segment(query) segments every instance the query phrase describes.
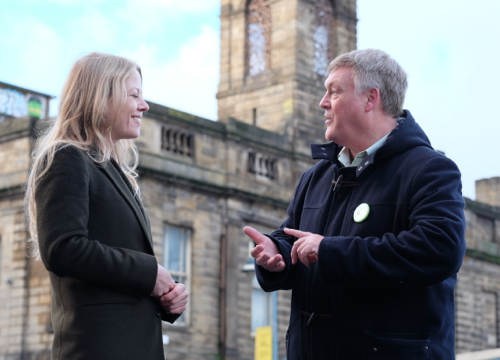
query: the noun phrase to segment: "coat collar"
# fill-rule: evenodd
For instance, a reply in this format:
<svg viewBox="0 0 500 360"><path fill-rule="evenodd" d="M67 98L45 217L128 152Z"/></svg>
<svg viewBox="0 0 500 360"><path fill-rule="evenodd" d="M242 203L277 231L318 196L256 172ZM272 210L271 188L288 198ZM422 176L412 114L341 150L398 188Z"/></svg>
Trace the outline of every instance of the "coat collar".
<svg viewBox="0 0 500 360"><path fill-rule="evenodd" d="M152 252L153 250L153 243L150 230L148 218L140 201L134 194L132 187L128 180L119 168L119 166L113 159L100 167L126 201L130 206L135 214L140 225L148 241Z"/></svg>
<svg viewBox="0 0 500 360"><path fill-rule="evenodd" d="M375 162L380 163L400 153L402 153L412 148L419 146L431 147L429 140L421 128L415 121L411 114L408 110L404 110L402 115L398 120L398 124L394 130L390 133L384 145L374 153L366 157L356 169L356 174L357 178L367 168ZM338 160L337 157L342 147L333 142L323 144L311 144L312 159L323 159L328 160L340 167L342 166Z"/></svg>

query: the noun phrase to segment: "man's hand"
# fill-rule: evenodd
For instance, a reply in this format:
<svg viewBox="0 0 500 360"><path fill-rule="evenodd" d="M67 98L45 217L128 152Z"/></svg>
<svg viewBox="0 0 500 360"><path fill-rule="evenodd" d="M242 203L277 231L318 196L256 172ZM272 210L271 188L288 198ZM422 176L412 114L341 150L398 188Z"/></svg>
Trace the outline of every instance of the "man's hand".
<svg viewBox="0 0 500 360"><path fill-rule="evenodd" d="M257 245L255 247L251 252L251 256L255 258L256 264L271 272L282 272L285 268L285 263L283 258L278 248L271 239L263 235L258 231L251 227L247 226L243 228L245 234L252 238Z"/></svg>
<svg viewBox="0 0 500 360"><path fill-rule="evenodd" d="M175 314L179 314L186 310L186 308L188 301L189 294L186 290L185 285L180 283L176 283L174 287L171 291L164 295L160 299L160 303L163 308L170 313Z"/></svg>
<svg viewBox="0 0 500 360"><path fill-rule="evenodd" d="M318 257L319 245L324 237L320 235L302 231L298 230L285 228L284 231L286 234L297 237L299 239L295 241L291 252L292 264L296 264L299 259L304 265L309 267L311 263L318 262Z"/></svg>
<svg viewBox="0 0 500 360"><path fill-rule="evenodd" d="M165 294L169 293L176 285L169 272L162 266L158 264L158 271L155 286L151 296L156 297L160 297Z"/></svg>

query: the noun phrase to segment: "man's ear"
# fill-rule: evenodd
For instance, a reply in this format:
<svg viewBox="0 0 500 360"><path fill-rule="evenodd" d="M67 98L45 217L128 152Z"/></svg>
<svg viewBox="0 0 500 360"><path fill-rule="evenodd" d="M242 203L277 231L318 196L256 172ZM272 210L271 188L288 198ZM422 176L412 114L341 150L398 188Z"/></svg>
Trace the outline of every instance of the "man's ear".
<svg viewBox="0 0 500 360"><path fill-rule="evenodd" d="M375 109L376 107L380 102L380 92L378 88L370 88L366 93L366 97L365 112L369 112Z"/></svg>

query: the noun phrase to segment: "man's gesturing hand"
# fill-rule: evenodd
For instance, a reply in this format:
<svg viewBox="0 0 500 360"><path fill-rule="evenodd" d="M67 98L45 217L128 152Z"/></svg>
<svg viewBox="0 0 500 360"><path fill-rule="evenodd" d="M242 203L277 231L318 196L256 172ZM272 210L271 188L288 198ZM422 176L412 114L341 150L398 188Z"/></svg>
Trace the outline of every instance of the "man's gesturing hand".
<svg viewBox="0 0 500 360"><path fill-rule="evenodd" d="M286 234L294 236L299 239L295 241L291 252L292 264L296 264L299 259L304 265L309 267L311 263L318 261L318 257L319 245L324 237L320 235L302 231L298 230L285 228L284 231Z"/></svg>
<svg viewBox="0 0 500 360"><path fill-rule="evenodd" d="M257 265L261 266L267 270L273 272L278 272L283 271L285 267L285 263L281 254L278 248L271 239L263 235L258 231L251 227L247 226L243 228L245 234L252 238L257 245L251 252L251 256L254 257Z"/></svg>

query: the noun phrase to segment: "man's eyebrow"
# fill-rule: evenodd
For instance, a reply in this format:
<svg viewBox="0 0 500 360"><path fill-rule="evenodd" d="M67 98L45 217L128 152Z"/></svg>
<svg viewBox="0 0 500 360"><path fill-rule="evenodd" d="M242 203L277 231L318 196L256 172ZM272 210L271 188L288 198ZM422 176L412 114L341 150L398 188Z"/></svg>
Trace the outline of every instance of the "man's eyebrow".
<svg viewBox="0 0 500 360"><path fill-rule="evenodd" d="M325 82L325 88L340 87L342 87L341 83L337 80L339 79L334 79L329 82Z"/></svg>

